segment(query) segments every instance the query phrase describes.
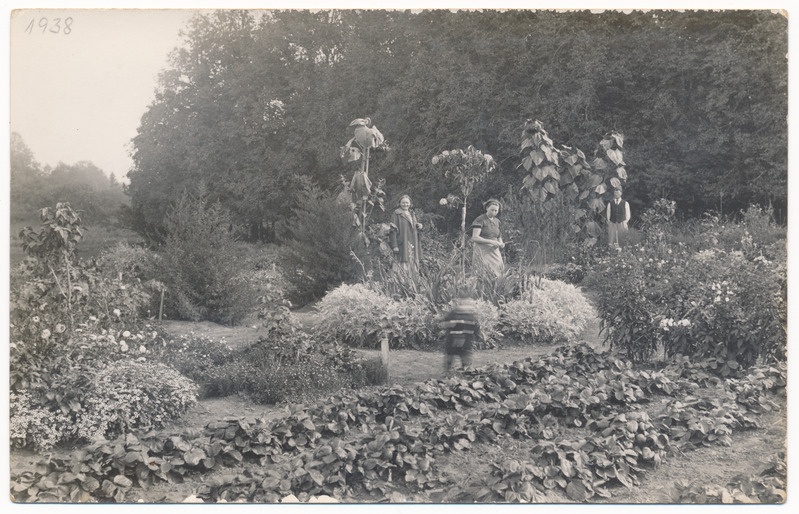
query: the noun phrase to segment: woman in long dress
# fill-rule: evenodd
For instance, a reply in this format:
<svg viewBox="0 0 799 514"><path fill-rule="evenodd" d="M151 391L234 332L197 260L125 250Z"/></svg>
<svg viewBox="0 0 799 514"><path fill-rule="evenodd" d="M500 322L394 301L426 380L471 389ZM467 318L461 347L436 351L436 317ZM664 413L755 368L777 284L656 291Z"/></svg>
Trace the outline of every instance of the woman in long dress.
<svg viewBox="0 0 799 514"><path fill-rule="evenodd" d="M421 249L419 244L418 231L422 229L422 224L418 222L411 209L411 198L407 195L403 195L398 202L398 206L393 212L390 224L389 241L395 256L397 265L408 272L417 272L421 257Z"/></svg>
<svg viewBox="0 0 799 514"><path fill-rule="evenodd" d="M484 203L485 213L477 217L471 225L473 248L472 266L475 273L491 273L497 276L501 275L504 267L503 259L500 251L505 245L502 239L500 227L500 220L496 217L500 209L500 202L492 198Z"/></svg>

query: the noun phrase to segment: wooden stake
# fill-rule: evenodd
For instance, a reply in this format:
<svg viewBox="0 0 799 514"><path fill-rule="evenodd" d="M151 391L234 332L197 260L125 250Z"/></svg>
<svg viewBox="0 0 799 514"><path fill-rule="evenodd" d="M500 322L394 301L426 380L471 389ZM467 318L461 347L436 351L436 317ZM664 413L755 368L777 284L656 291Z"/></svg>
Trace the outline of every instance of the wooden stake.
<svg viewBox="0 0 799 514"><path fill-rule="evenodd" d="M381 358L384 368L386 371L386 377L388 382L390 376L389 369L389 343L388 338L384 333L381 339Z"/></svg>

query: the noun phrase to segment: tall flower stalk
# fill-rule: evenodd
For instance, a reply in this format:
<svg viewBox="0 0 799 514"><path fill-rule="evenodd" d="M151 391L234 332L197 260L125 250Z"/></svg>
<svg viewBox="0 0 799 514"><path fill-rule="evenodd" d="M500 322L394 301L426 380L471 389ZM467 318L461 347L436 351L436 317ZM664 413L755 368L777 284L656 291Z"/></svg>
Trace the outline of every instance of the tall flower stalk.
<svg viewBox="0 0 799 514"><path fill-rule="evenodd" d="M432 165L443 174L444 178L454 183L459 191L459 195L449 195L447 201L441 203L461 204L461 266L462 276L465 277L466 216L468 201L476 184L480 183L486 176L496 168L496 164L492 156L488 154L484 154L473 146L469 145L466 150L458 149L446 150L432 158Z"/></svg>

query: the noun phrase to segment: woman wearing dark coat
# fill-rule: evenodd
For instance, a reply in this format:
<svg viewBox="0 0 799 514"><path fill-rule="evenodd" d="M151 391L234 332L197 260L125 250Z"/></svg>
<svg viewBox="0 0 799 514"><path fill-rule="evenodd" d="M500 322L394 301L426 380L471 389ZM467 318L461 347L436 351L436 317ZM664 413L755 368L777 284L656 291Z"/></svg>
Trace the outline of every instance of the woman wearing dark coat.
<svg viewBox="0 0 799 514"><path fill-rule="evenodd" d="M398 202L398 206L393 212L390 224L389 241L398 265L406 271L411 272L417 272L421 255L421 249L419 244L418 231L422 229L422 224L418 222L411 209L411 201L409 195L403 195Z"/></svg>

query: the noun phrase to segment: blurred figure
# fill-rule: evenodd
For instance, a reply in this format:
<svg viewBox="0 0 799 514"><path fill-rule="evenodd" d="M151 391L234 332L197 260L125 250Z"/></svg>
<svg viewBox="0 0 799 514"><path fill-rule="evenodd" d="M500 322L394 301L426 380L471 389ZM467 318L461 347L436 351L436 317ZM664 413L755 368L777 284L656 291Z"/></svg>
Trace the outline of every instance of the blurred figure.
<svg viewBox="0 0 799 514"><path fill-rule="evenodd" d="M456 356L460 357L462 369L471 366L474 341L478 338L482 338L477 312L476 303L471 298L465 297L454 298L452 309L443 317L442 327L445 331L445 373L449 373Z"/></svg>

